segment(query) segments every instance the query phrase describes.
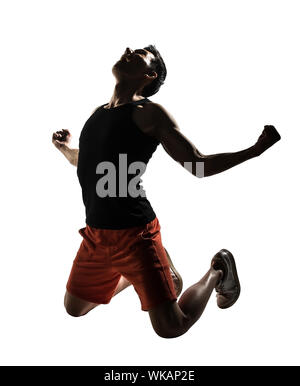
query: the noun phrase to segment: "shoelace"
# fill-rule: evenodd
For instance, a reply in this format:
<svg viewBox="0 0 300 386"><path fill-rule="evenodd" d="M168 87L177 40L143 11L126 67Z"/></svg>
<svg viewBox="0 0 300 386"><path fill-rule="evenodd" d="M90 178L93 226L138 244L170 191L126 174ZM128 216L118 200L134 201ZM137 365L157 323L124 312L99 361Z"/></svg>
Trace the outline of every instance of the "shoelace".
<svg viewBox="0 0 300 386"><path fill-rule="evenodd" d="M224 292L225 288L224 289L224 285L221 281L221 283L218 284L220 285L217 285L215 289L217 293L218 292L219 293L220 292Z"/></svg>
<svg viewBox="0 0 300 386"><path fill-rule="evenodd" d="M226 295L230 294L234 294L236 291L238 287L236 284L233 288L225 290L224 286L222 285L219 286L221 287L216 288L216 292L220 293L221 294L225 294L223 295L228 294Z"/></svg>

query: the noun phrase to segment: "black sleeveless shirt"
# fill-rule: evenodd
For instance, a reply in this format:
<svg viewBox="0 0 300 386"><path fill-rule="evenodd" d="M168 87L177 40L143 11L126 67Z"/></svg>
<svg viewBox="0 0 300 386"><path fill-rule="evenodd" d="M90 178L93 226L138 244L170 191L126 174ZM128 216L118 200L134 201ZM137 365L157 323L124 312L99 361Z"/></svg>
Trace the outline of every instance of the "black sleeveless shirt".
<svg viewBox="0 0 300 386"><path fill-rule="evenodd" d="M145 195L132 196L128 187L130 180L134 178L139 181L136 185L137 191L141 188L140 183L141 179L135 176L143 174L139 169L134 173L128 173L128 169L132 163L137 161L142 162L146 165L159 144L155 138L145 134L137 127L132 118L133 110L135 105L151 102L148 98L128 103L106 110L103 105L98 108L86 122L80 135L77 174L82 190L82 196L86 211L86 224L92 227L103 229L123 229L147 224L154 219L156 215ZM108 163L115 168L115 172L111 174L112 180L107 181L102 191L108 191L108 182L115 193L104 196L106 194L99 194L99 188L108 175L109 170L104 168ZM124 169L126 173L126 193L124 193L124 184L119 183L119 174L123 173L122 177L124 183ZM118 188L122 185L121 192ZM98 181L104 177L103 181Z"/></svg>

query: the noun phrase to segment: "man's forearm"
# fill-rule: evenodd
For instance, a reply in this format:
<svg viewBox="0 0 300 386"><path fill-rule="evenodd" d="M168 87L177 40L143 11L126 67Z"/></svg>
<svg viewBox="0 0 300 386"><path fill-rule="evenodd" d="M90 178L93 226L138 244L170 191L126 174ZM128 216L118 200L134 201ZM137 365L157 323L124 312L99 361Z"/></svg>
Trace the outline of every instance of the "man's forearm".
<svg viewBox="0 0 300 386"><path fill-rule="evenodd" d="M68 160L72 165L77 166L78 161L78 157L79 149L70 149L70 148L66 146L63 146L59 149L62 153Z"/></svg>
<svg viewBox="0 0 300 386"><path fill-rule="evenodd" d="M250 147L241 151L229 153L222 153L210 155L204 155L200 153L196 150L196 156L197 162L204 162L204 177L205 177L217 174L229 169L246 161L257 156L258 156L255 146ZM193 174L196 175L196 167L193 167Z"/></svg>

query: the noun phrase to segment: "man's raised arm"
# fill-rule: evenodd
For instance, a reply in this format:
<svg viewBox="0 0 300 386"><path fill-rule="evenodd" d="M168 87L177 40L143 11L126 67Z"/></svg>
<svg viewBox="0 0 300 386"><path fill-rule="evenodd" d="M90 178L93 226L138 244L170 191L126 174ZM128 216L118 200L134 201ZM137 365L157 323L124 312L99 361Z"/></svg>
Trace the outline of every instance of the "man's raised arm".
<svg viewBox="0 0 300 386"><path fill-rule="evenodd" d="M172 116L160 105L155 103L147 103L143 109L136 109L134 116L137 125L150 135L156 138L162 145L166 151L172 158L190 171L194 175L198 177L209 176L220 173L243 162L260 155L275 143L281 138L274 126L265 126L262 133L254 145L244 150L236 152L207 155L202 154L181 132ZM204 175L197 173L196 162L202 162L204 166ZM192 168L185 166L192 165ZM185 162L190 164L184 165Z"/></svg>

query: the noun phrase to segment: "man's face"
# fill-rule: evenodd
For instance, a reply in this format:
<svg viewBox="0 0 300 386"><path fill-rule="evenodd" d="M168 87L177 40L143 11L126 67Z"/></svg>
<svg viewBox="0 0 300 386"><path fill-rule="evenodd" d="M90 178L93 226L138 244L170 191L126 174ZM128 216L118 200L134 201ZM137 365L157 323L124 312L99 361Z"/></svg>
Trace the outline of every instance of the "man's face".
<svg viewBox="0 0 300 386"><path fill-rule="evenodd" d="M113 70L114 75L118 77L122 76L138 78L142 78L145 73L151 72L150 67L151 60L154 59L154 55L150 52L144 49L140 49L132 50L127 47L125 51L121 57L120 60L115 63L112 70Z"/></svg>

